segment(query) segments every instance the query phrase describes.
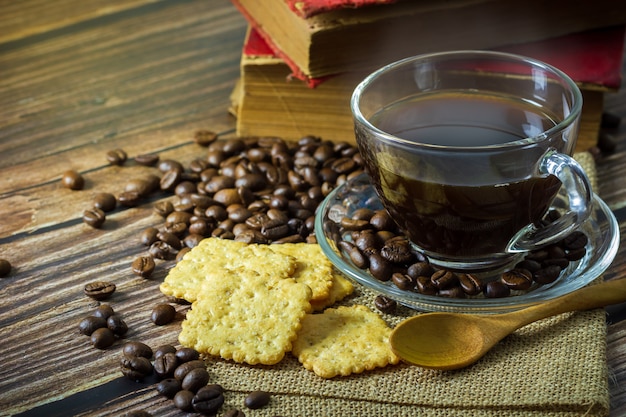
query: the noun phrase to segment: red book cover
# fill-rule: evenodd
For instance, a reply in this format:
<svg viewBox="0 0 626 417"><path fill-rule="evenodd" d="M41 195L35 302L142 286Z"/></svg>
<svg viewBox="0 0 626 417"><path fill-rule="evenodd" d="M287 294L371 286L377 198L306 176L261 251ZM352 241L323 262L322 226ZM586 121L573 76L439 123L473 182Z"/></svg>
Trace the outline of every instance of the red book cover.
<svg viewBox="0 0 626 417"><path fill-rule="evenodd" d="M575 81L582 84L601 87L605 89L619 89L621 82L621 75L622 59L626 30L626 26L615 27L592 30L525 44L507 46L496 49L499 51L519 54L540 60L558 68L567 74ZM327 78L309 78L303 75L284 54L277 51L257 30L252 29L244 46L243 53L248 55L275 56L283 59L293 72L293 76L304 81L313 89Z"/></svg>
<svg viewBox="0 0 626 417"><path fill-rule="evenodd" d="M285 0L289 6L290 9L303 18L307 18L322 13L345 8L359 8L364 6L394 3L397 0Z"/></svg>
<svg viewBox="0 0 626 417"><path fill-rule="evenodd" d="M581 32L531 43L507 46L495 49L500 51L518 54L534 58L549 64L563 71L575 81L582 84L596 85L610 89L618 89L621 84L621 76L622 60L626 30L626 25Z"/></svg>

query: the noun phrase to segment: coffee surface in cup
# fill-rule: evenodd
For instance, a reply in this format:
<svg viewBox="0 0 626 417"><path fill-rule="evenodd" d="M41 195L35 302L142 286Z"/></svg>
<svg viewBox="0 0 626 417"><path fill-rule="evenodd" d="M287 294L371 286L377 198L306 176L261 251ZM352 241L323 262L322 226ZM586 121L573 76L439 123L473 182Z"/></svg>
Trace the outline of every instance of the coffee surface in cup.
<svg viewBox="0 0 626 417"><path fill-rule="evenodd" d="M556 125L554 118L540 111L539 107L530 103L501 96L467 93L440 93L398 102L386 107L371 118L371 122L380 129L407 141L410 145L390 148L369 149L370 155L364 158L367 169L384 205L411 241L424 250L456 257L471 257L502 252L511 238L522 228L541 219L561 186L561 182L554 176L533 176L519 173L520 159L528 158L528 152L506 152L486 159L478 147L499 145L534 137ZM417 153L410 142L447 147L463 147L467 152L447 153L445 157L437 154L437 146L433 147L431 159L422 151ZM532 155L528 163L533 165L540 157Z"/></svg>
<svg viewBox="0 0 626 417"><path fill-rule="evenodd" d="M422 94L410 97L387 106L371 117L371 123L383 131L412 142L442 146L461 147L473 147L503 144L527 138L534 138L557 124L554 117L544 112L538 104L500 95L489 95L467 91L452 91L445 93Z"/></svg>

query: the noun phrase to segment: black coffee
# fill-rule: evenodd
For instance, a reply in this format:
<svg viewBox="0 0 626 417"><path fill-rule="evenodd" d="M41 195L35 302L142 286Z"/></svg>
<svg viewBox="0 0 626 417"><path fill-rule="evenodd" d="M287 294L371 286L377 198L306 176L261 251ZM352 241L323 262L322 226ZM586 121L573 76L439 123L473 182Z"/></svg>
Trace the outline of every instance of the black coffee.
<svg viewBox="0 0 626 417"><path fill-rule="evenodd" d="M375 126L409 141L449 147L463 147L463 153L440 152L435 145L428 153L418 153L410 147L398 148L363 149L366 167L383 202L393 218L412 241L424 250L453 257L475 257L502 252L511 238L526 225L540 221L562 184L555 176L529 178L536 161L540 159L543 150L485 154L476 147L502 144L520 140L537 135L556 124L552 118L538 111L534 105L502 98L455 93L446 95L440 94L425 100L404 102L385 109L372 119Z"/></svg>

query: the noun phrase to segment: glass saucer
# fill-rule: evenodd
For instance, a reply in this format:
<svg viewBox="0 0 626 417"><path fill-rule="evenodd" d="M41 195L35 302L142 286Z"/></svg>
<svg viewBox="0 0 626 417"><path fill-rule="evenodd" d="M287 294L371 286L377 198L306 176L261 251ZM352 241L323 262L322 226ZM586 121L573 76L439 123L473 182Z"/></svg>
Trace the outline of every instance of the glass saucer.
<svg viewBox="0 0 626 417"><path fill-rule="evenodd" d="M387 296L408 307L422 311L444 311L470 313L500 313L524 308L574 291L586 285L602 274L609 266L615 257L619 246L619 228L615 217L609 208L598 196L594 195L592 213L585 223L578 228L589 237L585 255L581 260L571 263L556 281L548 285L540 286L528 292L503 298L469 298L461 299L424 295L417 292L401 290L392 283L379 281L366 270L356 267L347 255L338 248L337 243L341 237L339 233L339 223L342 217L351 216L354 211L361 208L380 209L382 205L369 181L368 175L362 174L332 191L319 206L315 223L315 232L322 250L338 270L354 281L376 292ZM560 209L566 205L567 196L559 194L553 203L553 208Z"/></svg>

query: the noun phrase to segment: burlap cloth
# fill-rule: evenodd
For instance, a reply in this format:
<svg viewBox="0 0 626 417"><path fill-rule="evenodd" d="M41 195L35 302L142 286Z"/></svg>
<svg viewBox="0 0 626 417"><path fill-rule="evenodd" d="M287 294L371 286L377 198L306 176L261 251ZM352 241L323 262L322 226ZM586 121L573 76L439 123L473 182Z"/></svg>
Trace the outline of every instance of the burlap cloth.
<svg viewBox="0 0 626 417"><path fill-rule="evenodd" d="M279 365L265 367L241 365L219 360L214 361L209 368L214 380L227 388L225 409L242 406L245 395L254 390L265 390L272 393L272 401L263 409L245 412L250 416L411 416L602 416L608 415L609 402L606 354L606 326L604 309L591 311L568 313L528 325L506 338L475 365L459 371L436 371L403 364L350 376L326 380L303 368L289 353ZM358 286L355 295L345 302L364 304L373 309L374 294ZM576 154L576 158L586 170L594 186L596 181L595 168L591 154ZM404 318L418 313L401 307L395 316L384 315L391 327Z"/></svg>

